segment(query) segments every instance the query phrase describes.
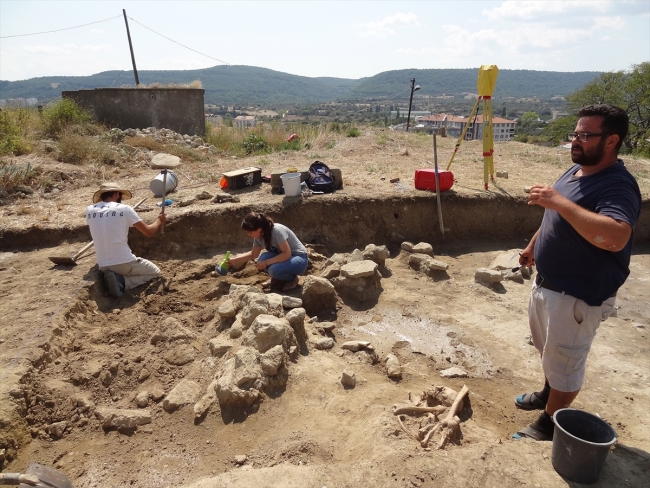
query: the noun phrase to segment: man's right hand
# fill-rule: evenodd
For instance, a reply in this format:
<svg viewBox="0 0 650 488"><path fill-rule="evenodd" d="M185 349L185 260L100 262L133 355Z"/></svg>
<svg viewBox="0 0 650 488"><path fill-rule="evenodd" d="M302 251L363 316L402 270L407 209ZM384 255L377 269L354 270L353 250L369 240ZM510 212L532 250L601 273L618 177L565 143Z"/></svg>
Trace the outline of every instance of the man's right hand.
<svg viewBox="0 0 650 488"><path fill-rule="evenodd" d="M158 216L158 220L159 220L161 224L166 223L167 219L167 218L166 214L160 213Z"/></svg>
<svg viewBox="0 0 650 488"><path fill-rule="evenodd" d="M521 252L519 254L519 264L522 266L535 266L534 255L534 254L533 250L528 250L528 247Z"/></svg>

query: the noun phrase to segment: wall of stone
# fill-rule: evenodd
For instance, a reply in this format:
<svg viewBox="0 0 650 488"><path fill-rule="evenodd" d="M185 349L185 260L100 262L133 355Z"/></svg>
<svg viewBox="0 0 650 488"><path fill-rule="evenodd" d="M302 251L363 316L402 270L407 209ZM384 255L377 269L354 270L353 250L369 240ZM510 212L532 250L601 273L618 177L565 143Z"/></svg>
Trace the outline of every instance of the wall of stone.
<svg viewBox="0 0 650 488"><path fill-rule="evenodd" d="M62 97L74 99L80 106L94 114L98 121L112 128L116 127L121 129L154 127L170 129L181 134L196 135L204 135L205 131L204 98L204 89L142 88L97 88L93 90L63 91Z"/></svg>

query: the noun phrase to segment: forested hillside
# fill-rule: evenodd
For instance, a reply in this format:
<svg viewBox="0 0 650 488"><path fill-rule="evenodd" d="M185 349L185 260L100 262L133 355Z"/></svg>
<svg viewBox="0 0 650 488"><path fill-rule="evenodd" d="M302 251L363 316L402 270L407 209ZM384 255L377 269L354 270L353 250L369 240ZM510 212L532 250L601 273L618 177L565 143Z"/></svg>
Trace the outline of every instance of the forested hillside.
<svg viewBox="0 0 650 488"><path fill-rule="evenodd" d="M209 69L177 71L138 71L140 84L182 84L200 80L205 90L205 102L219 105L228 104L260 104L293 103L303 104L370 99L387 99L410 88L410 79L415 78L420 88L419 95L455 95L465 92L476 93L477 69L415 69L387 71L371 77L357 80L325 77L315 78L293 75L262 68L246 66L216 66ZM597 77L600 72L561 72L518 70L500 70L494 97L536 97L547 99L557 95L564 96L583 86ZM0 81L0 99L21 98L37 98L39 103L60 97L61 91L110 87L134 86L134 77L132 71L107 71L90 76L80 77L43 77L14 82Z"/></svg>

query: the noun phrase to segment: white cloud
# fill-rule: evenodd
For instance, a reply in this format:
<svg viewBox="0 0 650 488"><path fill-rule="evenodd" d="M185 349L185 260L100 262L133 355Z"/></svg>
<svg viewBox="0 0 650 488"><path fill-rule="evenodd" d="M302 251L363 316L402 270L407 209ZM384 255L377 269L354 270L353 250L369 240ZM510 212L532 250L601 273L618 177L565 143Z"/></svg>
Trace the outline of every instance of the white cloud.
<svg viewBox="0 0 650 488"><path fill-rule="evenodd" d="M92 28L88 30L94 34L103 34L107 32L103 29L96 28Z"/></svg>
<svg viewBox="0 0 650 488"><path fill-rule="evenodd" d="M106 44L94 45L87 44L83 46L82 45L81 49L87 51L110 51L112 50L112 46L110 44Z"/></svg>
<svg viewBox="0 0 650 488"><path fill-rule="evenodd" d="M414 13L410 12L408 13L398 13L388 16L381 20L376 22L370 22L357 25L365 30L358 34L363 37L385 37L393 34L396 32L390 27L399 25L420 26L417 17Z"/></svg>
<svg viewBox="0 0 650 488"><path fill-rule="evenodd" d="M609 29L615 29L619 30L624 28L626 24L624 20L619 16L615 17L594 17L594 29L602 29L600 28Z"/></svg>
<svg viewBox="0 0 650 488"><path fill-rule="evenodd" d="M502 5L491 10L483 10L483 14L491 21L502 20L531 20L546 16L555 16L573 11L582 15L588 15L595 12L605 12L611 2L600 0L547 1L507 0Z"/></svg>
<svg viewBox="0 0 650 488"><path fill-rule="evenodd" d="M54 53L63 54L68 54L71 52L58 46L42 45L31 45L23 46L23 49L29 52L34 53L39 53L56 54Z"/></svg>

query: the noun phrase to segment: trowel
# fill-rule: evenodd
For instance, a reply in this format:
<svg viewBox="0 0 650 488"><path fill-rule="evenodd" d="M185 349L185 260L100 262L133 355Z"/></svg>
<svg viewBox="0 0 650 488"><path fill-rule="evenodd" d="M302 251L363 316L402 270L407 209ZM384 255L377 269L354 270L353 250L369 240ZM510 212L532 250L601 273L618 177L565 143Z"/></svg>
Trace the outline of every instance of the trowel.
<svg viewBox="0 0 650 488"><path fill-rule="evenodd" d="M60 488L74 488L73 484L67 476L52 468L36 463L31 463L25 473L0 473L0 485L20 485L20 487Z"/></svg>

